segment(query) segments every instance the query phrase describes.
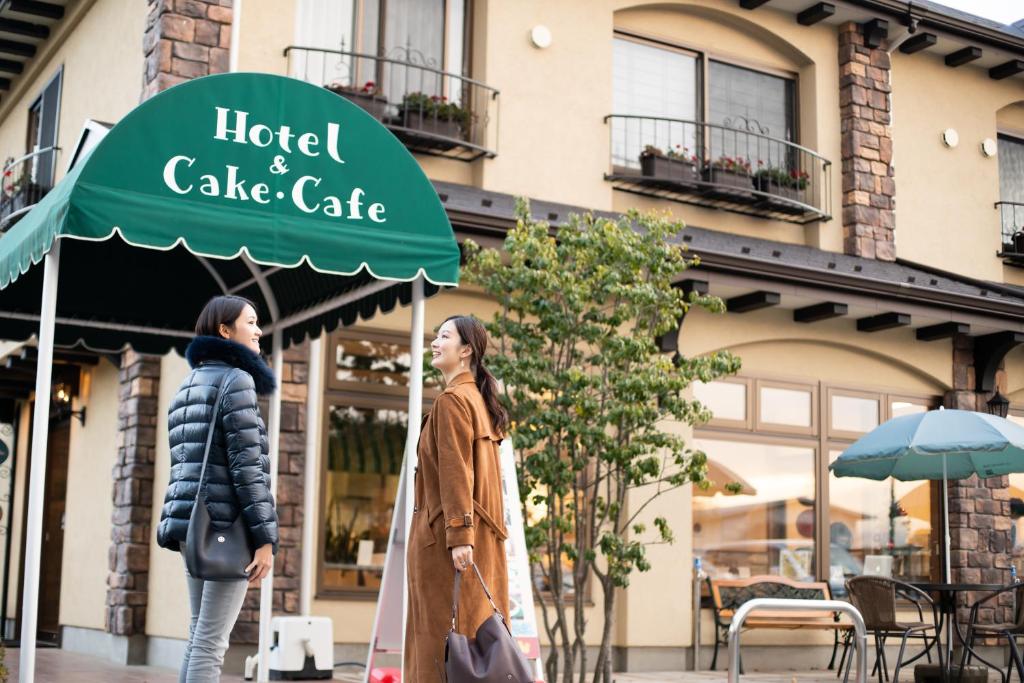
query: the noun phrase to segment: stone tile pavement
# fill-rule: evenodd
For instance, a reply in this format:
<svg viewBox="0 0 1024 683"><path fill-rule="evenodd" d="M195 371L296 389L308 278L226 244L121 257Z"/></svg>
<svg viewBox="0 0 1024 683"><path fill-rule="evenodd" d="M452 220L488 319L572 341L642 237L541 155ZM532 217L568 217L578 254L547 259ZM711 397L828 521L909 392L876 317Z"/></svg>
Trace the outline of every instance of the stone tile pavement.
<svg viewBox="0 0 1024 683"><path fill-rule="evenodd" d="M167 669L144 666L120 666L98 658L54 648L37 649L36 683L177 683L177 672ZM726 672L675 672L617 673L613 676L614 683L727 683ZM751 672L740 677L743 683L838 683L834 672L817 670L806 672ZM12 683L18 680L19 649L7 649L6 663ZM361 682L361 676L337 672L334 680L356 683ZM236 675L224 675L221 679L222 683L240 683L245 679ZM1001 681L999 674L992 670L988 681L995 683ZM913 680L913 672L908 672L903 680L908 683Z"/></svg>

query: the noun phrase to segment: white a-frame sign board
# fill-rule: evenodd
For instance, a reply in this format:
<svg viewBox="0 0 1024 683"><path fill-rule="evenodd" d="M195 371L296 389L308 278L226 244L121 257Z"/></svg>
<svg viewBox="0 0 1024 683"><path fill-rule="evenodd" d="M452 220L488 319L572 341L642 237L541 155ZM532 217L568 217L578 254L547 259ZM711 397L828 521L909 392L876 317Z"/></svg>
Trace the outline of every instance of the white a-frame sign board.
<svg viewBox="0 0 1024 683"><path fill-rule="evenodd" d="M407 532L411 521L414 498L414 474L416 463L414 451L407 449L399 483L382 580L368 656L364 681L369 679L377 654L403 654L407 598L406 564ZM509 438L501 442L500 450L505 521L509 536L506 542L506 553L509 577L510 611L509 619L512 633L527 658L533 661L540 681L540 645L533 599L529 558L527 552L514 454Z"/></svg>

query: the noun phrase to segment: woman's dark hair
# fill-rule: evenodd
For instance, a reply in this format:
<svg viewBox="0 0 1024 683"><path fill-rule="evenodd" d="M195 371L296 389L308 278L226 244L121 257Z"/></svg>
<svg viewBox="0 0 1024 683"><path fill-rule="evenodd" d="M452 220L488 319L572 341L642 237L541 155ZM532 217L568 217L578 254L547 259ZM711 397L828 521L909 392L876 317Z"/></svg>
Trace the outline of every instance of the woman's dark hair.
<svg viewBox="0 0 1024 683"><path fill-rule="evenodd" d="M211 336L220 337L219 325L223 324L232 328L246 306L250 306L256 311L255 303L243 297L232 295L221 295L214 297L207 302L199 316L195 328L195 334L201 336Z"/></svg>
<svg viewBox="0 0 1024 683"><path fill-rule="evenodd" d="M473 352L470 361L470 368L474 376L478 388L481 393L494 428L505 435L509 422L508 413L498 398L499 391L497 381L484 364L484 357L488 344L487 333L482 323L472 316L455 315L448 318L443 322L453 321L462 343L470 346Z"/></svg>

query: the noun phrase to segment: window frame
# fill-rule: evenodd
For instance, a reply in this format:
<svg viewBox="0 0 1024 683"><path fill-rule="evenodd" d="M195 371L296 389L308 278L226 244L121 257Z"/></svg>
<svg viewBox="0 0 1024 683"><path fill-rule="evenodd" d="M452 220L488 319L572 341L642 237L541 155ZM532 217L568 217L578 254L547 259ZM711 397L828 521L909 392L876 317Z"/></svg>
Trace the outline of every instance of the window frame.
<svg viewBox="0 0 1024 683"><path fill-rule="evenodd" d="M315 599L354 601L377 601L380 589L369 587L332 588L325 585L326 565L324 547L324 532L326 528L326 509L325 500L329 459L330 407L336 405L375 410L395 410L408 413L408 392L406 387L389 387L371 383L337 381L335 374L336 366L334 361L338 341L344 339L363 339L408 345L409 339L405 334L372 328L338 328L328 336L328 362L323 363L323 392L319 423L320 435L319 482L317 490L316 531L316 570ZM423 416L428 414L434 400L441 390L423 388ZM428 335L424 336L429 348Z"/></svg>
<svg viewBox="0 0 1024 683"><path fill-rule="evenodd" d="M788 435L797 435L812 436L818 432L818 388L816 383L791 382L767 379L756 379L755 384L755 391L753 399L755 411L754 431L758 433L778 433ZM776 423L767 423L762 421L761 398L761 388L766 388L799 391L807 391L810 395L810 426L789 425Z"/></svg>
<svg viewBox="0 0 1024 683"><path fill-rule="evenodd" d="M711 429L735 429L745 431L751 431L754 427L754 415L756 398L754 394L754 380L747 378L735 376L712 380L715 382L744 385L745 389L745 420L736 420L725 418L718 418L713 416L710 421L699 426ZM696 392L693 396L696 400Z"/></svg>
<svg viewBox="0 0 1024 683"><path fill-rule="evenodd" d="M654 47L676 51L693 56L697 59L696 98L696 110L699 114L698 123L710 124L710 63L714 61L725 65L787 80L791 83L791 89L789 107L792 114L792 143L801 145L800 73L782 69L740 56L710 48L702 47L685 41L671 40L667 38L629 29L613 27L613 39L622 38ZM612 112L616 114L625 114L625 112Z"/></svg>
<svg viewBox="0 0 1024 683"><path fill-rule="evenodd" d="M825 382L809 382L804 378L766 375L738 375L720 380L748 384L747 405L753 401L753 414L748 406L748 416L756 415L758 419L744 425L736 421L714 420L694 428L692 439L729 440L775 445L809 447L814 451L815 500L825 502L815 505L814 563L816 581L829 581L830 549L826 534L830 524L829 505L829 454L831 450L843 450L864 434L831 429L831 396L837 395L877 399L879 408L879 425L892 417L892 402L901 401L924 406L931 411L941 405L942 396L916 393L875 386ZM799 427L773 424L762 430L760 422L760 389L761 385L788 388L813 388L812 408L814 428L810 430ZM932 551L940 552L944 543L941 532L941 511L936 503L941 492L939 484L931 482ZM931 562L930 569L933 579L938 579L939 562ZM1024 417L1024 405L1012 411Z"/></svg>

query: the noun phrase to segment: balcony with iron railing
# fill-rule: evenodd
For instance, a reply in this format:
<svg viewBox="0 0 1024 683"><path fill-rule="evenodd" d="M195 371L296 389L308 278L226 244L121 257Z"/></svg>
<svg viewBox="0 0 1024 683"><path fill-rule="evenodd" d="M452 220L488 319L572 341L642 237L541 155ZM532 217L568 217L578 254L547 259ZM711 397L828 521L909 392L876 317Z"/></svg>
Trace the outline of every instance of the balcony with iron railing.
<svg viewBox="0 0 1024 683"><path fill-rule="evenodd" d="M999 201L994 204L995 208L1000 211L1002 246L997 255L1003 259L1005 263L1018 266L1024 266L1024 202Z"/></svg>
<svg viewBox="0 0 1024 683"><path fill-rule="evenodd" d="M52 187L51 182L54 158L58 147L49 147L31 152L17 158L8 158L2 168L2 185L0 185L0 234L8 229L41 200Z"/></svg>
<svg viewBox="0 0 1024 683"><path fill-rule="evenodd" d="M391 130L411 151L469 161L496 155L499 91L476 80L445 71L415 49L399 48L381 57L342 50L290 46L285 49L290 76L325 87L360 107Z"/></svg>
<svg viewBox="0 0 1024 683"><path fill-rule="evenodd" d="M724 125L661 117L625 115L609 115L605 119L609 126L611 138L610 170L605 176L616 189L695 205L802 224L831 219L831 162L815 152L793 142L769 136L753 121L740 116L726 121Z"/></svg>

